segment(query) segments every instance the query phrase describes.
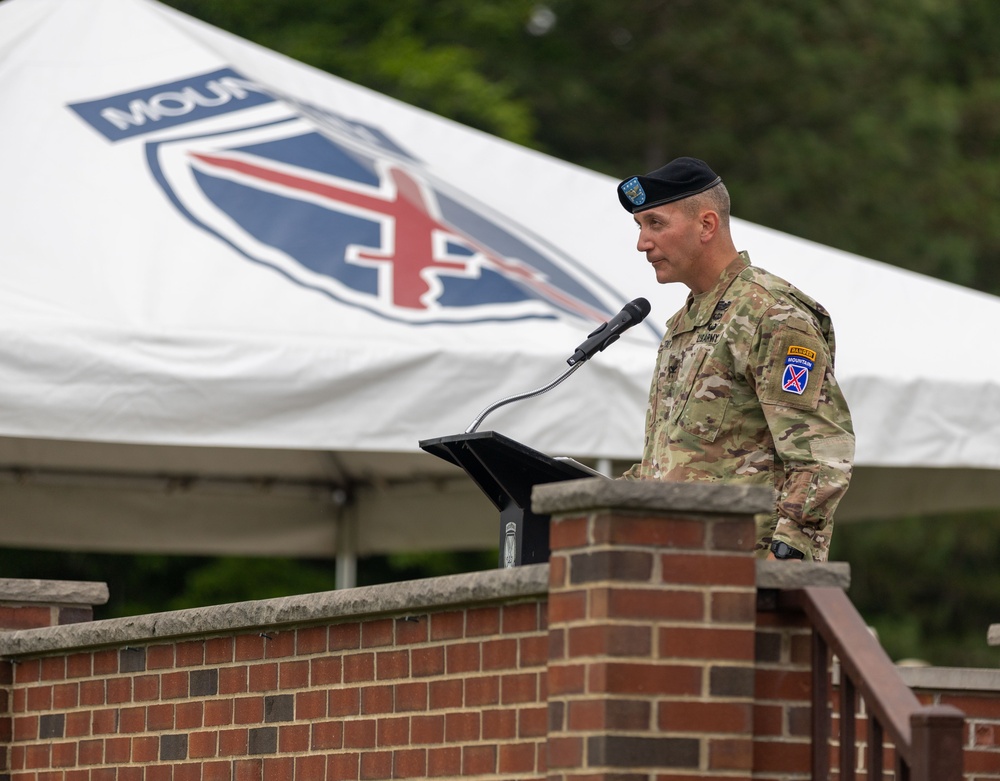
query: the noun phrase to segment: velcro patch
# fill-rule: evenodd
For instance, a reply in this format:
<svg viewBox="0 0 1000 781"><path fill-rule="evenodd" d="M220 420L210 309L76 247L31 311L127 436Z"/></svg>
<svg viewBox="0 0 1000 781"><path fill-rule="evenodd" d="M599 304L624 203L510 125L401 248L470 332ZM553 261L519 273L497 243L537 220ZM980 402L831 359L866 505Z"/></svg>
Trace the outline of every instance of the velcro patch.
<svg viewBox="0 0 1000 781"><path fill-rule="evenodd" d="M758 391L758 397L762 404L772 404L786 406L793 409L816 410L820 401L828 361L821 339L784 323L775 329L767 354L768 365L763 372L763 381Z"/></svg>

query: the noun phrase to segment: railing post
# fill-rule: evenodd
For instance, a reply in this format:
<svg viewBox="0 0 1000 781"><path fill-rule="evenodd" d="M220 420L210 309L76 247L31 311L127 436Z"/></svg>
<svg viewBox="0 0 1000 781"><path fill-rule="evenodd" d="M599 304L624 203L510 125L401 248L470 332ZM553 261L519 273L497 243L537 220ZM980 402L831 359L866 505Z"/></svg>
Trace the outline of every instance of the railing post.
<svg viewBox="0 0 1000 781"><path fill-rule="evenodd" d="M884 766L883 756L884 748L884 735L882 727L876 718L868 717L868 773L867 778L871 781L883 781L884 774L883 770Z"/></svg>
<svg viewBox="0 0 1000 781"><path fill-rule="evenodd" d="M840 745L839 760L840 781L855 781L857 758L858 754L856 740L856 716L857 699L854 683L847 675L840 680L841 691L839 717L840 721L839 740Z"/></svg>
<svg viewBox="0 0 1000 781"><path fill-rule="evenodd" d="M830 773L829 743L831 732L831 716L829 707L830 687L828 673L828 647L820 633L814 630L812 641L812 707L811 720L812 724L811 767L813 781L828 781Z"/></svg>
<svg viewBox="0 0 1000 781"><path fill-rule="evenodd" d="M952 706L928 706L912 714L911 721L913 751L911 765L911 781L962 781L963 766L962 736L964 717L963 713Z"/></svg>

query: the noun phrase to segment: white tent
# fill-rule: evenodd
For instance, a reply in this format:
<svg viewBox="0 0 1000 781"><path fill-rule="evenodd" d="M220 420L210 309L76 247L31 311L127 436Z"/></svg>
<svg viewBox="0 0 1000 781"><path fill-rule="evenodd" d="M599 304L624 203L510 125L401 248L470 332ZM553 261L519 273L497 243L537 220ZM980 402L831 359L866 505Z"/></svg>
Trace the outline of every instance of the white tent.
<svg viewBox="0 0 1000 781"><path fill-rule="evenodd" d="M652 316L550 393L499 409L483 424L541 451L624 465L639 456L646 395L661 324L684 298L678 286L659 288L634 246L634 226L617 204L613 180L458 125L300 64L148 0L3 0L0 14L0 545L20 547L331 555L339 550L474 548L495 544L495 510L459 470L417 449L421 439L462 432L489 402L546 385L592 327L641 294L653 302ZM1000 363L985 336L1000 319L1000 300L736 220L735 237L759 264L792 280L831 309L838 331L838 372L854 411L858 442L856 478L839 518L885 517L920 510L1000 505ZM961 322L961 340L939 325L943 314Z"/></svg>

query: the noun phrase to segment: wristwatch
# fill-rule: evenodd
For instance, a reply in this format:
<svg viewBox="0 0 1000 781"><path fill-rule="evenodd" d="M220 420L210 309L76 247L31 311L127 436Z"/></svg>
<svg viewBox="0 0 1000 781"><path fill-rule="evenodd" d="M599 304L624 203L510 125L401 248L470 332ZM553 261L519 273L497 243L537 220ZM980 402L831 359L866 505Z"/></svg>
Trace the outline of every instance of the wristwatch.
<svg viewBox="0 0 1000 781"><path fill-rule="evenodd" d="M791 547L786 542L776 540L771 543L770 550L776 559L782 560L793 559L803 560L806 556L803 552Z"/></svg>

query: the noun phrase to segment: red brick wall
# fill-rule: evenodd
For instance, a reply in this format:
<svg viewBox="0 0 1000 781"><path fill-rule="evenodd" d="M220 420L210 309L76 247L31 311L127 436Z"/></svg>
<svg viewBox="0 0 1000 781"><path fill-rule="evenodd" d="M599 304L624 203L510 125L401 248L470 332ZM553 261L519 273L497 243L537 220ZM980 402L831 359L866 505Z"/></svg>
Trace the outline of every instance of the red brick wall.
<svg viewBox="0 0 1000 781"><path fill-rule="evenodd" d="M753 715L755 781L786 781L790 779L810 779L811 733L811 630L802 613L783 613L764 610L758 611L755 647L756 664Z"/></svg>
<svg viewBox="0 0 1000 781"><path fill-rule="evenodd" d="M918 690L918 697L926 704L952 705L962 711L966 717L963 739L965 749L964 762L965 781L995 781L1000 778L1000 692L949 692Z"/></svg>
<svg viewBox="0 0 1000 781"><path fill-rule="evenodd" d="M242 634L50 656L4 664L10 685L10 779L20 781L147 781L291 779L485 778L543 778L545 774L545 672L548 650L544 603L533 601L315 626L262 630Z"/></svg>
<svg viewBox="0 0 1000 781"><path fill-rule="evenodd" d="M488 778L537 779L560 776L567 754L582 762L589 737L607 732L628 738L707 740L708 756L730 765L746 756L744 733L752 723L752 778L758 781L809 779L809 629L802 614L757 612L752 699L731 696L720 701L701 689L695 701L681 706L686 670L711 687L712 672L697 673L696 652L712 659L708 669L732 669L726 658L745 650L726 625L696 625L681 634L659 625L655 631L624 621L584 623L571 588L553 601L554 631L547 630L547 602L536 600L294 628L268 628L233 635L76 652L0 663L0 704L9 714L0 720L0 736L11 781L148 781L289 779ZM965 781L1000 780L1000 697L997 692L922 691L917 692L925 703L952 704L965 712ZM676 660L639 661L635 655L655 645ZM675 769L663 781L711 777L696 769ZM863 750L859 755L859 781L866 781ZM547 771L546 752L552 750L557 766ZM626 596L633 613L642 600ZM615 660L596 662L607 651ZM837 780L835 746L830 751Z"/></svg>

